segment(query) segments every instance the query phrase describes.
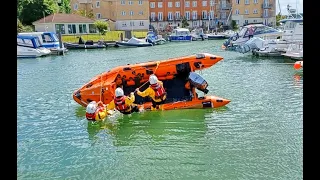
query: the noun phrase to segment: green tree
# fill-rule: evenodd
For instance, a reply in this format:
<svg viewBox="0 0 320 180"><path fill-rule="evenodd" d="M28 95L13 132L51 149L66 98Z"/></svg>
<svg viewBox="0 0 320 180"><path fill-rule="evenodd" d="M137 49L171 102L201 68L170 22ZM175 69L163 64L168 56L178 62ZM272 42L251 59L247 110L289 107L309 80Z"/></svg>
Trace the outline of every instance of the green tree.
<svg viewBox="0 0 320 180"><path fill-rule="evenodd" d="M107 30L109 25L108 22L103 21L99 20L98 20L94 22L95 27L96 27L101 35L105 35L105 34Z"/></svg>
<svg viewBox="0 0 320 180"><path fill-rule="evenodd" d="M23 26L23 25L18 19L17 29L17 33L24 32L33 32L34 30L35 29L31 26Z"/></svg>
<svg viewBox="0 0 320 180"><path fill-rule="evenodd" d="M73 12L73 14L77 14L91 19L95 19L94 18L93 10L92 9L88 11L81 9L78 10Z"/></svg>
<svg viewBox="0 0 320 180"><path fill-rule="evenodd" d="M233 30L237 30L238 28L238 26L235 20L232 20L231 22L231 26Z"/></svg>
<svg viewBox="0 0 320 180"><path fill-rule="evenodd" d="M189 26L189 22L188 24L186 17L183 17L182 22L182 26L181 24L182 28L188 27Z"/></svg>
<svg viewBox="0 0 320 180"><path fill-rule="evenodd" d="M23 7L20 13L19 19L21 20L23 24L30 25L35 21L53 13L54 13L58 12L59 8L57 2L54 0L23 0L23 2L21 2L21 6Z"/></svg>
<svg viewBox="0 0 320 180"><path fill-rule="evenodd" d="M287 17L285 16L284 16L279 13L276 15L276 26L280 26L280 20L284 19Z"/></svg>
<svg viewBox="0 0 320 180"><path fill-rule="evenodd" d="M61 3L59 8L59 12L62 13L70 14L71 13L71 9L70 0L61 0Z"/></svg>

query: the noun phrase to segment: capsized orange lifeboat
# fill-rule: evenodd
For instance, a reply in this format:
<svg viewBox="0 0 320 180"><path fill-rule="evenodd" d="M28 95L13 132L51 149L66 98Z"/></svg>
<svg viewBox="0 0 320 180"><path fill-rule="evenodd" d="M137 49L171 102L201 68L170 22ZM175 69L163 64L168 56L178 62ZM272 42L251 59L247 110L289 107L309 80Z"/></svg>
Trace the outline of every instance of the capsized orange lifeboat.
<svg viewBox="0 0 320 180"><path fill-rule="evenodd" d="M167 92L167 103L163 105L163 110L190 108L215 108L224 106L230 102L229 100L215 96L208 96L191 98L190 91L184 87L190 73L199 70L209 68L223 59L223 57L207 53L201 53L188 56L173 58L167 60L155 61L151 61L143 63L139 63L130 65L119 66L96 76L87 83L73 93L73 99L79 104L86 107L89 102L93 101L97 102L101 100L104 104L110 103L114 98L114 92L117 87L122 87L126 96L127 95L138 87L142 91L146 89L149 85L148 81L151 74L155 74L159 80L163 81L164 86ZM143 98L137 95L136 94L135 103L149 110L151 104L149 97Z"/></svg>

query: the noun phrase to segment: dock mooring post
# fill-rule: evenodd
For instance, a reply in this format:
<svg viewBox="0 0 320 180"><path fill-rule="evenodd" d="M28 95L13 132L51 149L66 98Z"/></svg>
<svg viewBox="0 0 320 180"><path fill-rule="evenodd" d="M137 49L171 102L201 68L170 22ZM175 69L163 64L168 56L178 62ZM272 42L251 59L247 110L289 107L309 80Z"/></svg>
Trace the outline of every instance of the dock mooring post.
<svg viewBox="0 0 320 180"><path fill-rule="evenodd" d="M62 48L62 44L63 46L62 41L61 28L61 24L59 27L59 31L58 35L59 39L59 47L61 51L62 49L62 53L58 51L59 56L60 54L64 55L64 50Z"/></svg>

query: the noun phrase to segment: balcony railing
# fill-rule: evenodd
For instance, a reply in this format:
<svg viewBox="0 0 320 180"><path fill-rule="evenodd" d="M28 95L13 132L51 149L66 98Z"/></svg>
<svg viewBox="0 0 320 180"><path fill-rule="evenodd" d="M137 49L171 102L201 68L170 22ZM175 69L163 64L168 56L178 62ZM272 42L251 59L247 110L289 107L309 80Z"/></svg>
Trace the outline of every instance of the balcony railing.
<svg viewBox="0 0 320 180"><path fill-rule="evenodd" d="M261 18L270 18L272 16L269 14L263 14L262 13Z"/></svg>
<svg viewBox="0 0 320 180"><path fill-rule="evenodd" d="M272 4L268 4L265 3L261 4L261 7L264 9L271 9L273 5Z"/></svg>
<svg viewBox="0 0 320 180"><path fill-rule="evenodd" d="M92 3L92 0L78 0L79 3L81 4L81 3L85 4L88 3Z"/></svg>
<svg viewBox="0 0 320 180"><path fill-rule="evenodd" d="M230 10L231 8L231 4L227 3L228 4L220 4L219 6L220 10Z"/></svg>

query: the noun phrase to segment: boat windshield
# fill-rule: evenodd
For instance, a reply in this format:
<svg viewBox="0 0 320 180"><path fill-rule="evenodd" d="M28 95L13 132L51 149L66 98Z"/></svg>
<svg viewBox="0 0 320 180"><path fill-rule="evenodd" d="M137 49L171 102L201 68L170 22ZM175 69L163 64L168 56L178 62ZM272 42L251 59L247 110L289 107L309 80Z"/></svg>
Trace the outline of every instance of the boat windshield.
<svg viewBox="0 0 320 180"><path fill-rule="evenodd" d="M42 35L42 39L44 43L56 42L60 41L59 40L55 34L42 34L41 37Z"/></svg>
<svg viewBox="0 0 320 180"><path fill-rule="evenodd" d="M191 33L188 31L177 31L177 33L175 34L180 35L189 35Z"/></svg>
<svg viewBox="0 0 320 180"><path fill-rule="evenodd" d="M42 47L41 43L39 39L40 38L35 38L34 41L35 39L34 44L35 42L35 47Z"/></svg>
<svg viewBox="0 0 320 180"><path fill-rule="evenodd" d="M248 28L247 27L243 27L239 33L239 36L242 37L244 36L247 31Z"/></svg>

